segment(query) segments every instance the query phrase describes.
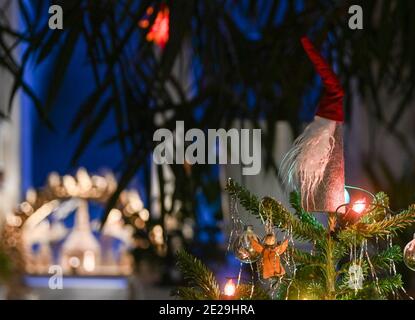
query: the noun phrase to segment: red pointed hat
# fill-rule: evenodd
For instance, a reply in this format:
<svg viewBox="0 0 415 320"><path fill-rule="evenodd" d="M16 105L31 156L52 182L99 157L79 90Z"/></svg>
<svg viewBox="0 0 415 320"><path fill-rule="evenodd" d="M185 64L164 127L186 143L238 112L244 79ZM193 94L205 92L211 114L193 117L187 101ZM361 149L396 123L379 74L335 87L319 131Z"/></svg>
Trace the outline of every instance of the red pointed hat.
<svg viewBox="0 0 415 320"><path fill-rule="evenodd" d="M343 101L344 92L339 80L326 61L316 49L310 40L306 37L302 37L301 42L305 51L321 78L324 86L324 93L317 109L316 115L328 119L340 122L344 122Z"/></svg>

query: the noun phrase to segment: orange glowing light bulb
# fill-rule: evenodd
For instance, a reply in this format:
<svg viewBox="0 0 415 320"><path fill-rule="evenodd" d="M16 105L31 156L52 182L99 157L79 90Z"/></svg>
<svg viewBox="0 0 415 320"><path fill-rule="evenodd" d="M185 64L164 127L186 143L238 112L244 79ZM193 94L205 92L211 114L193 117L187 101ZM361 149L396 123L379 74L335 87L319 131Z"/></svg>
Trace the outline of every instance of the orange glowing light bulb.
<svg viewBox="0 0 415 320"><path fill-rule="evenodd" d="M162 6L156 17L154 22L149 31L146 37L147 41L152 41L158 45L159 47L164 48L167 43L169 39L169 8L166 6Z"/></svg>
<svg viewBox="0 0 415 320"><path fill-rule="evenodd" d="M234 296L234 295L236 291L236 286L233 280L234 279L229 278L226 283L224 289L224 295L230 297Z"/></svg>
<svg viewBox="0 0 415 320"><path fill-rule="evenodd" d="M359 214L363 213L366 208L366 200L363 198L354 202L352 206L352 210L357 213Z"/></svg>

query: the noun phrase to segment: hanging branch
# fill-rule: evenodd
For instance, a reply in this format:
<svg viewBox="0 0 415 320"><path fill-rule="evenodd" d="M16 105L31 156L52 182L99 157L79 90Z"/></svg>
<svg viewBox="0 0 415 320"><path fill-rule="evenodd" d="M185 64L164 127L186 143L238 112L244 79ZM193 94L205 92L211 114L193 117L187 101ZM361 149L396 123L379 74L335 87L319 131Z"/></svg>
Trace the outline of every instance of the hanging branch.
<svg viewBox="0 0 415 320"><path fill-rule="evenodd" d="M176 295L184 298L193 298L200 297L209 300L218 300L220 297L220 289L215 277L211 271L210 272L201 261L182 250L177 253L177 264L182 273L185 280L187 280L189 285L193 289L185 288L179 288L178 292L176 292Z"/></svg>
<svg viewBox="0 0 415 320"><path fill-rule="evenodd" d="M411 205L408 209L403 211L400 213L390 217L385 217L384 219L377 222L369 223L365 223L359 222L339 232L338 236L341 241L348 243L352 243L355 241L362 241L363 239L367 239L377 237L383 238L390 235L395 235L399 232L405 229L414 224L415 220L415 205Z"/></svg>
<svg viewBox="0 0 415 320"><path fill-rule="evenodd" d="M273 224L279 228L287 232L292 231L294 236L299 240L308 240L312 241L321 239L322 234L322 230L319 224L314 224L314 220L311 218L313 224L310 224L306 221L302 221L296 218L280 203L272 198L266 197L259 201L257 197L251 194L248 190L232 180L230 178L227 185L227 189L230 195L237 197L240 203L245 209L258 218L265 217L272 217Z"/></svg>
<svg viewBox="0 0 415 320"><path fill-rule="evenodd" d="M198 259L183 250L177 253L177 263L179 268L182 273L188 287L178 287L172 294L184 300L218 300L222 297L218 283L212 272ZM252 287L252 284L247 284L241 283L236 289L236 291L232 299L239 300L268 300L270 297L267 291L266 291L259 286Z"/></svg>

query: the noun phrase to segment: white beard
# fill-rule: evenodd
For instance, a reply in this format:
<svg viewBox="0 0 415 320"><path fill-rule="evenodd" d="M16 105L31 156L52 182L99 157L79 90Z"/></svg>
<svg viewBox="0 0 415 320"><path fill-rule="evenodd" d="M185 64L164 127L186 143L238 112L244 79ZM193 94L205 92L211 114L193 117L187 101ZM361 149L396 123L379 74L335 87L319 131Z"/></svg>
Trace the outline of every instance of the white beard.
<svg viewBox="0 0 415 320"><path fill-rule="evenodd" d="M307 203L312 203L315 207L315 201L316 191L323 178L327 165L331 157L335 142L334 134L336 127L336 121L330 120L315 115L314 121L307 126L304 131L294 142L293 146L283 159L280 168L280 175L287 186L291 189L295 189L300 191L302 199Z"/></svg>

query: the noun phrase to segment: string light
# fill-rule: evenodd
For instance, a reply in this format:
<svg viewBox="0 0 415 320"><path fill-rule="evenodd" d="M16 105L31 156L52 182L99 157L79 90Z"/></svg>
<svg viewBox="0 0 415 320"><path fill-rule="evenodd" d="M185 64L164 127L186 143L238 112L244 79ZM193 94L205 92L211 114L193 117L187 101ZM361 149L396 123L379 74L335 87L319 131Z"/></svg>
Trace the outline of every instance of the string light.
<svg viewBox="0 0 415 320"><path fill-rule="evenodd" d="M58 173L54 172L53 172L49 174L48 179L48 183L51 187L55 187L60 185L61 181L61 179Z"/></svg>
<svg viewBox="0 0 415 320"><path fill-rule="evenodd" d="M169 9L166 5L162 5L160 9L157 13L154 23L150 27L149 21L151 16L154 12L154 7L149 7L146 12L146 16L138 22L139 27L145 29L150 28L146 36L146 40L150 42L154 42L156 44L161 48L164 48L167 43L169 39L169 34L170 14Z"/></svg>
<svg viewBox="0 0 415 320"><path fill-rule="evenodd" d="M79 258L74 256L70 258L69 259L69 265L74 268L79 268L81 263Z"/></svg>
<svg viewBox="0 0 415 320"><path fill-rule="evenodd" d="M156 225L152 230L151 235L152 240L155 245L162 245L164 242L163 229L160 225Z"/></svg>
<svg viewBox="0 0 415 320"><path fill-rule="evenodd" d="M78 187L82 193L88 192L92 187L93 184L92 183L90 176L89 176L87 171L83 168L81 168L77 171L76 176L78 184Z"/></svg>
<svg viewBox="0 0 415 320"><path fill-rule="evenodd" d="M95 264L96 266L95 259L95 255L93 251L88 250L84 252L83 262L83 266L86 271L89 272L93 272L95 269Z"/></svg>
<svg viewBox="0 0 415 320"><path fill-rule="evenodd" d="M342 213L344 218L345 217L348 219L355 219L363 213L367 213L377 207L381 207L382 206L376 203L376 196L369 191L359 187L351 186L345 186L345 203L339 206L336 210L336 214ZM354 190L360 193L364 193L369 196L372 200L368 202L368 197L364 196L355 201L350 200L351 197L348 190ZM346 212L341 212L341 209L346 207ZM388 208L389 212L391 210Z"/></svg>
<svg viewBox="0 0 415 320"><path fill-rule="evenodd" d="M361 214L365 211L366 207L366 200L365 198L361 198L353 203L352 208L353 211L359 214Z"/></svg>
<svg viewBox="0 0 415 320"><path fill-rule="evenodd" d="M8 217L7 225L12 235L7 237L7 247L16 247L9 241L13 236L19 244L17 260L21 257L29 257L21 265L27 273L42 273L47 272L50 261L45 259L40 262L39 257L32 249L31 243L35 240L34 234L47 240L46 247L57 238L56 234L60 235L68 231L60 221L63 215L70 214L77 205L72 209L74 199L79 199L83 201L88 201L92 200L102 204L106 203L117 187L117 182L113 174L109 173L103 176L90 175L85 168L80 168L74 176L68 174L63 176L53 172L48 176L47 185L39 190L32 189L27 192L25 200L17 206L15 212ZM121 239L128 247L134 244L133 239L135 230L134 225L139 229L144 230L151 214L145 209L138 191L125 190L123 199L119 199L110 212L102 231L111 231L106 235ZM78 275L83 273L112 275L125 274L130 274L131 266L127 259L111 262L101 261L94 251L80 247L78 251L70 253L63 264L72 269L63 272L72 272L75 268ZM163 229L159 225L155 230L155 243L164 245ZM41 230L41 225L49 221L48 217L53 214L52 224ZM132 215L127 215L126 206L133 210ZM92 221L90 230L95 230ZM108 250L108 248L102 246L101 250ZM134 224L136 219L142 222Z"/></svg>
<svg viewBox="0 0 415 320"><path fill-rule="evenodd" d="M109 213L107 221L110 223L115 223L121 220L122 218L122 214L120 210L114 208L112 209L111 209L110 213Z"/></svg>
<svg viewBox="0 0 415 320"><path fill-rule="evenodd" d="M35 204L35 203L37 199L37 194L35 189L31 188L27 190L26 195L27 202L30 204Z"/></svg>
<svg viewBox="0 0 415 320"><path fill-rule="evenodd" d="M225 285L224 290L224 295L228 297L233 297L235 295L236 291L236 286L232 278L228 278L228 279Z"/></svg>
<svg viewBox="0 0 415 320"><path fill-rule="evenodd" d="M142 220L145 222L149 220L150 216L150 214L148 210L146 209L142 209L144 210L139 211L139 216L141 219Z"/></svg>
<svg viewBox="0 0 415 320"><path fill-rule="evenodd" d="M62 216L70 214L73 198L88 201L92 200L100 204L106 204L109 198L117 188L117 181L114 175L109 173L102 176L90 175L86 169L80 168L73 176L69 174L62 176L55 172L50 173L45 187L38 189L31 189L27 192L26 197L16 208L14 212L7 219L6 227L12 235L6 237L7 241L7 247L16 247L18 252L16 260L25 257L30 257L21 264L25 272L38 274L47 272L49 265L49 261L39 261L38 257L28 244L34 238L27 236L34 234L34 230L50 240L57 239L68 230L59 222ZM165 228L165 225L156 225L152 228L147 228L147 223L151 218L151 214L145 207L139 193L135 190L124 190L114 207L110 212L105 224L103 230L110 231L109 236L117 236L130 246L135 244L138 249L148 249L151 245L154 246L158 255L165 256L167 248L166 236L169 228ZM94 252L87 249L80 249L80 251L70 253L65 260L65 265L72 269L64 272L103 274L130 274L131 266L117 261L111 265L97 257ZM188 240L193 238L193 224L186 220L178 225L176 220L168 221L167 225L183 229L183 238ZM52 214L51 225L44 230L40 230L40 224L47 221ZM100 222L90 222L91 230L97 230L100 226ZM134 232L138 229L142 234L142 241L134 241L137 236Z"/></svg>

